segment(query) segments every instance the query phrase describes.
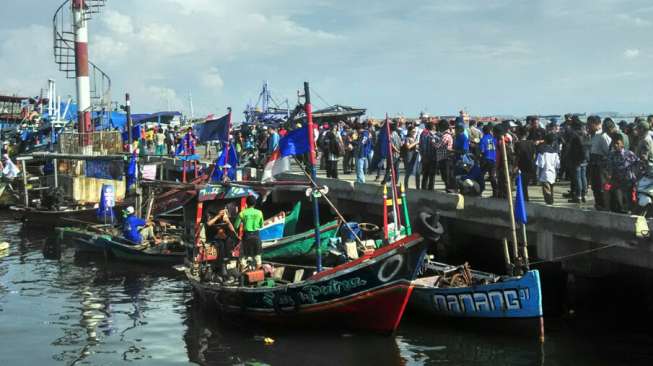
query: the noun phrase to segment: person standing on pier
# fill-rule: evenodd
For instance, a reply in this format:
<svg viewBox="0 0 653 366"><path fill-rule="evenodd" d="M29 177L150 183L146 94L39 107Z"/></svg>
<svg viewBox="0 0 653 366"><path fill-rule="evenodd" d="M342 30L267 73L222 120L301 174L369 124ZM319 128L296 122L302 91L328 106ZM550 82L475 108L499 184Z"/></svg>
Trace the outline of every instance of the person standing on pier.
<svg viewBox="0 0 653 366"><path fill-rule="evenodd" d="M602 123L600 117L591 115L588 119L588 126L591 136L590 156L589 167L590 181L594 197L596 209L602 211L610 209L609 192L605 191L604 187L608 180L608 170L607 161L610 149L611 139L609 135L602 130Z"/></svg>
<svg viewBox="0 0 653 366"><path fill-rule="evenodd" d="M445 119L441 119L438 124L439 143L436 149L436 159L440 175L444 183L446 192L455 192L455 177L453 171L454 152L453 147L453 136L450 130L449 122Z"/></svg>
<svg viewBox="0 0 653 366"><path fill-rule="evenodd" d="M436 125L434 121L429 121L425 130L423 131L419 141L419 149L422 161L422 176L421 189L433 191L435 182L435 176L438 168L438 164L436 151L441 142L441 136L436 129Z"/></svg>
<svg viewBox="0 0 653 366"><path fill-rule="evenodd" d="M625 144L622 135L615 132L612 136L612 147L608 159L608 166L610 178L609 183L609 190L611 206L611 211L619 213L629 213L631 206L634 186L637 179L636 172L636 167L638 163L638 157L632 152L625 149Z"/></svg>
<svg viewBox="0 0 653 366"><path fill-rule="evenodd" d="M361 127L354 141L354 154L356 169L356 181L359 183L365 183L365 175L367 171L369 163L369 159L368 158L372 149L372 142L370 136L369 131Z"/></svg>
<svg viewBox="0 0 653 366"><path fill-rule="evenodd" d="M414 126L410 126L408 130L406 139L403 145L403 155L405 170L405 174L404 185L407 190L409 187L409 178L414 175L415 179L416 189L420 189L420 172L421 172L419 151L418 147L419 143L419 136Z"/></svg>
<svg viewBox="0 0 653 366"><path fill-rule="evenodd" d="M485 177L485 174L488 174L493 193L493 197L498 197L496 169L496 140L492 133L492 128L489 124L488 125L483 126L483 135L479 143L479 152L481 157L480 164L482 172L482 176Z"/></svg>
<svg viewBox="0 0 653 366"><path fill-rule="evenodd" d="M156 128L154 140L155 140L155 155L159 156L163 156L165 155L166 147L166 137L164 133L162 128L160 126Z"/></svg>
<svg viewBox="0 0 653 366"><path fill-rule="evenodd" d="M344 147L341 135L338 131L338 124L333 124L325 136L324 143L326 158L326 163L327 177L330 178L338 179L338 162L340 157L344 155Z"/></svg>
<svg viewBox="0 0 653 366"><path fill-rule="evenodd" d="M388 153L392 159L392 167L390 164L386 164L386 168L384 177L381 182L381 185L391 181L391 170L393 166L395 170L395 176L396 182L399 182L399 173L398 166L400 161L400 157L402 142L402 140L398 130L398 122L396 123L391 123L390 128L391 132L389 138L390 151ZM386 123L390 123L390 121L386 121Z"/></svg>
<svg viewBox="0 0 653 366"><path fill-rule="evenodd" d="M528 134L526 127L520 126L517 129L517 140L514 145L515 147L515 153L516 167L522 172L522 190L525 201L529 201L528 187L529 177L536 177L535 161L536 155L536 147L534 141L526 139Z"/></svg>
<svg viewBox="0 0 653 366"><path fill-rule="evenodd" d="M557 171L560 167L560 160L558 150L554 147L555 137L552 133L545 136L544 144L540 149L537 155L536 166L538 170L538 180L542 188L544 199L547 205L554 205L554 185L556 181Z"/></svg>
<svg viewBox="0 0 653 366"><path fill-rule="evenodd" d="M577 118L572 121L568 127L570 131L568 132L566 153L567 163L570 175L571 185L571 196L568 202L573 203L585 203L588 186L587 181L587 175L588 153L585 141L587 137L583 130L583 125Z"/></svg>

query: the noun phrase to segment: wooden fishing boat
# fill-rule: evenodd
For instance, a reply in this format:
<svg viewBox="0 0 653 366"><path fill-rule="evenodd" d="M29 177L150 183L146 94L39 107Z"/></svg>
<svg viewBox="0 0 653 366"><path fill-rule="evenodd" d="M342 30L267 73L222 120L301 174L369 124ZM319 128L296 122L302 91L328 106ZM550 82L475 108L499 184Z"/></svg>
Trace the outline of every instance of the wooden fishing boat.
<svg viewBox="0 0 653 366"><path fill-rule="evenodd" d="M173 265L183 263L185 255L184 249L180 244L180 240L176 237L172 235L164 237L163 241L160 245L137 244L121 237L122 234L114 227L103 225L88 225L85 227L59 227L55 228L57 241L62 244L66 244L73 245L77 251L86 252L106 253L116 259L150 264Z"/></svg>
<svg viewBox="0 0 653 366"><path fill-rule="evenodd" d="M29 223L30 227L43 228L53 228L59 226L70 225L72 221L85 222L98 222L97 215L97 208L84 206L64 207L60 210L49 210L31 207L13 206L9 208L16 213L18 219L26 223Z"/></svg>
<svg viewBox="0 0 653 366"><path fill-rule="evenodd" d="M162 243L157 245L143 244L138 244L117 236L112 236L108 237L104 236L98 238L99 245L104 245L116 259L154 265L173 265L182 264L186 255L185 250L180 241L172 237L165 239Z"/></svg>
<svg viewBox="0 0 653 366"><path fill-rule="evenodd" d="M531 270L520 276L499 276L489 273L469 269L468 265L454 266L429 261L423 268L424 274L413 282L415 286L410 302L410 307L439 317L456 318L493 319L511 319L532 320L535 325L534 330L538 330L543 313L540 279L538 270Z"/></svg>
<svg viewBox="0 0 653 366"><path fill-rule="evenodd" d="M278 275L263 287L249 287L202 280L198 266L187 268L186 274L195 291L207 306L223 314L237 315L248 319L287 326L318 327L326 326L386 333L393 332L398 326L413 288L412 281L415 277L417 267L424 260L425 246L421 236L414 234L382 247L353 261L314 274L316 267L300 267L288 265L277 265L274 270Z"/></svg>
<svg viewBox="0 0 653 366"><path fill-rule="evenodd" d="M55 235L58 245L65 244L74 246L77 251L86 252L97 252L101 253L106 251L105 242L98 239L102 237L110 238L111 234L97 227L82 227L67 226L63 227L55 227Z"/></svg>
<svg viewBox="0 0 653 366"><path fill-rule="evenodd" d="M13 189L10 182L0 182L0 208L6 208L16 204L19 200L19 196Z"/></svg>

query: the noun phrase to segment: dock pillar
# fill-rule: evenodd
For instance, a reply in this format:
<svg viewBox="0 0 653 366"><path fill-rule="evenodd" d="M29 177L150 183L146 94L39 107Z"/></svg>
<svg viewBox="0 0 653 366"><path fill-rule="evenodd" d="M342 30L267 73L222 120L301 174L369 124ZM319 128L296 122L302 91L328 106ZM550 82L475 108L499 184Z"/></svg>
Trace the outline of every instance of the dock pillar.
<svg viewBox="0 0 653 366"><path fill-rule="evenodd" d="M29 207L29 201L28 184L27 175L26 164L25 160L21 160L21 164L23 179L24 199L25 208Z"/></svg>
<svg viewBox="0 0 653 366"><path fill-rule="evenodd" d="M57 159L53 159L53 163L54 169L53 173L54 179L54 185L55 189L59 187L58 182L58 161Z"/></svg>
<svg viewBox="0 0 653 366"><path fill-rule="evenodd" d="M76 85L78 109L78 131L80 134L80 146L82 154L92 154L92 136L93 128L91 118L91 101L89 72L88 51L88 24L86 16L86 10L87 6L85 0L73 0L72 5L75 39L75 45Z"/></svg>

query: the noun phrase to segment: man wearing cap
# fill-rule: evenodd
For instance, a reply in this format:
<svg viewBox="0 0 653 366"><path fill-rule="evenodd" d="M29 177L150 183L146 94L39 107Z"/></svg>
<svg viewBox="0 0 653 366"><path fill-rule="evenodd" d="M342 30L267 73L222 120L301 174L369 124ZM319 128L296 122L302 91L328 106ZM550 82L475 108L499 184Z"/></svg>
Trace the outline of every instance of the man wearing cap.
<svg viewBox="0 0 653 366"><path fill-rule="evenodd" d="M155 238L154 235L153 224L140 218L135 215L135 211L133 206L129 206L126 210L127 216L123 224L123 234L124 238L136 244L141 244Z"/></svg>

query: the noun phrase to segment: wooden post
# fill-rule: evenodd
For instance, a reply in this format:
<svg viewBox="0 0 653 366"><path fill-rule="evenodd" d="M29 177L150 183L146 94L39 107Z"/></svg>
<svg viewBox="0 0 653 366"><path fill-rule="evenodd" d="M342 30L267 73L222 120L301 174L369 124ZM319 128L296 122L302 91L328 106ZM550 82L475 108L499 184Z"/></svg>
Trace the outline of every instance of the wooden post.
<svg viewBox="0 0 653 366"><path fill-rule="evenodd" d="M522 227L523 243L522 252L522 256L523 264L526 270L530 270L529 256L528 251L528 245L527 236L526 225L522 224L521 227Z"/></svg>
<svg viewBox="0 0 653 366"><path fill-rule="evenodd" d="M21 160L22 171L23 175L24 194L24 198L25 208L29 207L29 201L28 186L27 175L26 164L25 160Z"/></svg>
<svg viewBox="0 0 653 366"><path fill-rule="evenodd" d="M309 145L309 160L311 164L311 176L314 183L313 186L314 193L312 198L313 200L313 223L315 227L316 262L317 272L322 272L322 267L321 238L320 228L319 201L318 203L319 193L319 187L317 184L317 172L315 156L316 151L315 146L315 140L313 134L313 127L314 129L309 83L304 81L305 112L306 114Z"/></svg>
<svg viewBox="0 0 653 366"><path fill-rule="evenodd" d="M388 211L387 206L388 208L387 199L388 199L387 192L387 186L385 183L383 186L383 224L384 240L388 240L389 235L388 230Z"/></svg>
<svg viewBox="0 0 653 366"><path fill-rule="evenodd" d="M405 188L402 183L400 186L401 194L401 198L404 216L404 218L406 226L406 235L410 235L412 234L412 230L407 203L406 192L405 193Z"/></svg>
<svg viewBox="0 0 653 366"><path fill-rule="evenodd" d="M54 171L54 187L57 188L58 188L58 161L57 159L53 159Z"/></svg>
<svg viewBox="0 0 653 366"><path fill-rule="evenodd" d="M513 268L511 262L509 250L508 245L508 241L505 237L502 241L503 246L504 258L506 269L506 274L511 275L513 271Z"/></svg>
<svg viewBox="0 0 653 366"><path fill-rule="evenodd" d="M519 259L518 244L516 230L516 226L514 212L513 200L512 196L511 183L507 153L504 136L499 136L502 140L501 146L503 159L504 171L506 181L507 197L509 205L509 213L511 228L512 243L513 249L514 261L515 265L514 268L519 268Z"/></svg>

